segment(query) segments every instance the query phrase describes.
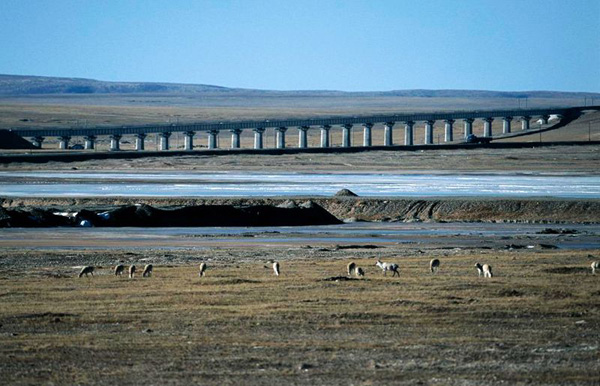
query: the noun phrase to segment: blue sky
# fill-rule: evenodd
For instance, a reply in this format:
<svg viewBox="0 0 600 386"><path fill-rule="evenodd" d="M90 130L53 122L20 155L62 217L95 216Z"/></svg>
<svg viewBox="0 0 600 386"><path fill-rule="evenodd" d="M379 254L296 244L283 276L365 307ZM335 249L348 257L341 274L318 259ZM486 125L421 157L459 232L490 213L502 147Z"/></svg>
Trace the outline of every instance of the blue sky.
<svg viewBox="0 0 600 386"><path fill-rule="evenodd" d="M369 91L403 89L448 89L600 91L600 0L353 0L264 0L167 1L87 0L0 0L0 73L10 74L79 77L118 81L148 81L211 84L232 87L290 90L297 89L331 89L351 91Z"/></svg>

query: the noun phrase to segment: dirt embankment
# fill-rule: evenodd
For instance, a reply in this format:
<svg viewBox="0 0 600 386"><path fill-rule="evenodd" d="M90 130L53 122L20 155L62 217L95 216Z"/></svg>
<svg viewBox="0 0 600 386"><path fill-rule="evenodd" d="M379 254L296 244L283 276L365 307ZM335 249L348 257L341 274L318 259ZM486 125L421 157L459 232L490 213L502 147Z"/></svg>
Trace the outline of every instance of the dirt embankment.
<svg viewBox="0 0 600 386"><path fill-rule="evenodd" d="M543 198L537 199L493 199L433 198L420 200L414 199L343 197L331 198L261 198L252 199L234 198L178 198L174 199L154 198L0 198L1 206L5 208L50 208L73 211L84 209L97 210L106 210L124 205L145 204L160 208L172 208L191 206L214 205L226 205L238 207L258 206L262 205L273 206L302 205L309 201L316 203L340 220L371 221L383 221L492 222L557 223L600 223L600 200L552 199Z"/></svg>

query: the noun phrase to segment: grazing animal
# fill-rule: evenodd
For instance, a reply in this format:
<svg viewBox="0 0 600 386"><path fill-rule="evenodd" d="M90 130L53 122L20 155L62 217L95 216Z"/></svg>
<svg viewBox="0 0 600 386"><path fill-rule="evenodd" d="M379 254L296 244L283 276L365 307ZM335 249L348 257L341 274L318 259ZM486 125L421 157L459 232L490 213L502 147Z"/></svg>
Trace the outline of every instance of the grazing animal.
<svg viewBox="0 0 600 386"><path fill-rule="evenodd" d="M90 273L93 276L94 267L92 266L86 266L82 268L78 276L80 278L85 274L86 278Z"/></svg>
<svg viewBox="0 0 600 386"><path fill-rule="evenodd" d="M477 268L479 277L480 276L489 277L489 278L493 277L492 268L490 265L486 264L481 265L480 263L476 263L475 266Z"/></svg>
<svg viewBox="0 0 600 386"><path fill-rule="evenodd" d="M134 278L135 273L136 269L135 265L131 265L129 268L129 278L132 279Z"/></svg>
<svg viewBox="0 0 600 386"><path fill-rule="evenodd" d="M480 278L483 274L483 268L481 264L479 263L477 263L474 265L478 271L478 275Z"/></svg>
<svg viewBox="0 0 600 386"><path fill-rule="evenodd" d="M600 262L596 261L591 264L592 274L595 274L596 273L596 269L600 268Z"/></svg>
<svg viewBox="0 0 600 386"><path fill-rule="evenodd" d="M280 274L280 266L279 262L274 262L273 265L273 269L276 276L279 276Z"/></svg>
<svg viewBox="0 0 600 386"><path fill-rule="evenodd" d="M356 268L356 264L353 262L349 262L347 266L347 270L348 276L351 276L353 272L354 273Z"/></svg>
<svg viewBox="0 0 600 386"><path fill-rule="evenodd" d="M382 262L378 259L375 265L381 268L383 271L384 276L386 276L387 271L392 271L393 273L393 278L396 274L400 276L399 272L399 268L398 264L392 263L386 263Z"/></svg>
<svg viewBox="0 0 600 386"><path fill-rule="evenodd" d="M124 265L120 264L115 267L114 272L115 276L118 276L123 274L124 270Z"/></svg>
<svg viewBox="0 0 600 386"><path fill-rule="evenodd" d="M364 277L364 272L362 268L360 267L356 267L355 272L356 276L359 277Z"/></svg>
<svg viewBox="0 0 600 386"><path fill-rule="evenodd" d="M143 271L143 277L150 277L152 274L153 269L153 265L151 264L146 264Z"/></svg>
<svg viewBox="0 0 600 386"><path fill-rule="evenodd" d="M207 266L204 262L200 264L199 269L199 276L202 277L206 274L205 273Z"/></svg>
<svg viewBox="0 0 600 386"><path fill-rule="evenodd" d="M430 262L430 269L431 273L434 273L438 271L440 264L440 260L438 259L432 259Z"/></svg>

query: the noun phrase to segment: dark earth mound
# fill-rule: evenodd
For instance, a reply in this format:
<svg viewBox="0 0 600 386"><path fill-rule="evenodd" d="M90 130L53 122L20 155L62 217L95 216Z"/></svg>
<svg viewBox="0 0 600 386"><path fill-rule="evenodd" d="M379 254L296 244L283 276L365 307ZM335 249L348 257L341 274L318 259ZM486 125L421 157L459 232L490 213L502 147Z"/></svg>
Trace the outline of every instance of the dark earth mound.
<svg viewBox="0 0 600 386"><path fill-rule="evenodd" d="M340 190L334 195L337 197L358 197L358 195L350 190L345 188Z"/></svg>
<svg viewBox="0 0 600 386"><path fill-rule="evenodd" d="M124 206L107 211L82 209L73 215L69 216L58 214L55 209L40 209L36 208L26 209L12 209L0 208L0 227L44 227L67 226L122 227L191 227L214 226L297 226L338 224L342 222L320 206L313 203L305 205L285 208L267 205L260 205L240 207L229 205L214 205L188 206L171 209L162 209L143 204Z"/></svg>
<svg viewBox="0 0 600 386"><path fill-rule="evenodd" d="M20 136L9 130L0 130L0 149L35 149L38 148L31 143Z"/></svg>

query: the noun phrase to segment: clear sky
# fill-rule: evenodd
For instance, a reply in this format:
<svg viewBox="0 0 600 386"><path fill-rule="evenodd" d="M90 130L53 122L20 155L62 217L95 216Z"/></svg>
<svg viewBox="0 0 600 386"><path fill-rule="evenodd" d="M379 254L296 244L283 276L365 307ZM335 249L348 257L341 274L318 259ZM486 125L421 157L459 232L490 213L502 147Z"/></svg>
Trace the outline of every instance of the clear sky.
<svg viewBox="0 0 600 386"><path fill-rule="evenodd" d="M600 92L600 0L243 0L187 1L183 0L0 0L0 73L7 74L77 77L116 81L147 81L210 84L232 87L287 90L300 89L330 89L352 91L370 91L404 89L452 89L589 91Z"/></svg>

